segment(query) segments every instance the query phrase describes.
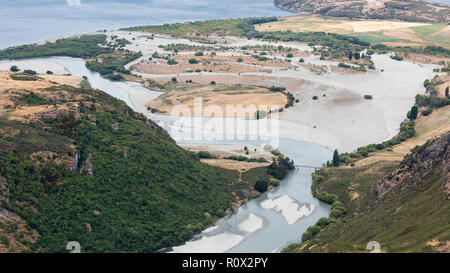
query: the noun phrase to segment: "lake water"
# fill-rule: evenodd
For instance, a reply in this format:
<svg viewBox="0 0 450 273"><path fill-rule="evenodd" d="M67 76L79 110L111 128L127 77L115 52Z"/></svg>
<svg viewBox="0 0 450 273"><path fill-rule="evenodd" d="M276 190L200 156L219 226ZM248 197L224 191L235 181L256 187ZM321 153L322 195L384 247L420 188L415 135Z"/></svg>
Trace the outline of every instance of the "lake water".
<svg viewBox="0 0 450 273"><path fill-rule="evenodd" d="M121 27L141 25L158 24L199 20L265 16L274 16L291 14L274 6L272 0L163 0L84 0L0 0L0 48L16 45L32 43L48 38L57 37L62 35L79 34L105 29L116 29Z"/></svg>
<svg viewBox="0 0 450 273"><path fill-rule="evenodd" d="M59 37L63 35L80 34L105 29L116 29L121 27L141 25L158 24L199 20L265 16L287 15L291 14L274 6L272 0L163 0L82 0L0 0L0 48L37 42L47 38ZM450 5L450 0L427 0L431 2L437 2Z"/></svg>

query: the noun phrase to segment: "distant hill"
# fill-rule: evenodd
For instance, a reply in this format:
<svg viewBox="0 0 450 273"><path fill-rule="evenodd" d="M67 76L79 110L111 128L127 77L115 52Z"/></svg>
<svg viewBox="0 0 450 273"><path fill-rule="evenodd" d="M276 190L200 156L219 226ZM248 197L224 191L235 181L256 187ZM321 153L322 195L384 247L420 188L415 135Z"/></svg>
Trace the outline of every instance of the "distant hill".
<svg viewBox="0 0 450 273"><path fill-rule="evenodd" d="M385 1L377 0L370 1L362 0L354 0L342 1L326 0L322 1L314 0L274 0L274 4L280 8L294 12L306 14L318 14L327 16L338 17L374 19L391 19L407 21L422 22L442 22L447 23L450 19L450 6L443 4L427 2L419 0L389 0Z"/></svg>
<svg viewBox="0 0 450 273"><path fill-rule="evenodd" d="M297 251L304 252L367 252L366 246L371 241L375 241L380 244L382 252L450 252L450 178L449 174L450 164L450 131L446 134L412 150L400 164L391 162L380 162L362 167L352 168L328 168L317 172L323 178L314 185L313 190L317 193L326 192L336 194L339 201L345 205L346 215L325 227L312 238L305 242Z"/></svg>

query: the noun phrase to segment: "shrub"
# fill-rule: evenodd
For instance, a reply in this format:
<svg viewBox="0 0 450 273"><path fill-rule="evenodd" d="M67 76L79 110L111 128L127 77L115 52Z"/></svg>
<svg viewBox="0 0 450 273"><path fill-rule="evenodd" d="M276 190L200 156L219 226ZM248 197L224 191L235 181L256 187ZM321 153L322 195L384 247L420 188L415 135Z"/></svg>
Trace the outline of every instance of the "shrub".
<svg viewBox="0 0 450 273"><path fill-rule="evenodd" d="M411 120L415 120L417 118L418 112L418 107L416 106L412 106L411 110L408 112L407 117Z"/></svg>
<svg viewBox="0 0 450 273"><path fill-rule="evenodd" d="M108 77L108 78L113 81L120 81L124 80L124 77L120 74L115 74Z"/></svg>
<svg viewBox="0 0 450 273"><path fill-rule="evenodd" d="M372 95L364 95L364 99L369 100L373 99Z"/></svg>
<svg viewBox="0 0 450 273"><path fill-rule="evenodd" d="M23 73L31 75L35 75L38 73L36 71L28 69L25 69Z"/></svg>
<svg viewBox="0 0 450 273"><path fill-rule="evenodd" d="M269 89L270 91L275 92L282 92L286 90L286 88L284 87L279 87L271 86Z"/></svg>
<svg viewBox="0 0 450 273"><path fill-rule="evenodd" d="M302 241L306 241L312 238L320 232L321 228L319 226L315 225L314 226L308 227L308 228L302 235Z"/></svg>
<svg viewBox="0 0 450 273"><path fill-rule="evenodd" d="M428 108L428 109L422 111L422 115L427 116L431 114L432 113L432 109Z"/></svg>
<svg viewBox="0 0 450 273"><path fill-rule="evenodd" d="M345 68L351 68L351 65L348 65L344 63L340 63L339 62L338 67Z"/></svg>
<svg viewBox="0 0 450 273"><path fill-rule="evenodd" d="M55 74L51 71L50 70L46 71L46 74L50 75Z"/></svg>
<svg viewBox="0 0 450 273"><path fill-rule="evenodd" d="M314 100L318 100L318 97L317 96L313 96L312 99Z"/></svg>
<svg viewBox="0 0 450 273"><path fill-rule="evenodd" d="M210 84L212 85L216 85L216 82L215 81L211 81Z"/></svg>
<svg viewBox="0 0 450 273"><path fill-rule="evenodd" d="M294 253L301 245L297 243L292 243L285 247L281 250L281 253Z"/></svg>
<svg viewBox="0 0 450 273"><path fill-rule="evenodd" d="M189 64L196 64L199 62L195 59L190 59L188 60Z"/></svg>
<svg viewBox="0 0 450 273"><path fill-rule="evenodd" d="M330 222L328 218L324 217L320 218L316 223L316 225L320 227L320 228L324 228L325 227L329 224L330 224Z"/></svg>
<svg viewBox="0 0 450 273"><path fill-rule="evenodd" d="M300 58L299 62L302 63L306 62L305 61L304 58Z"/></svg>
<svg viewBox="0 0 450 273"><path fill-rule="evenodd" d="M207 151L199 151L197 154L199 158L204 159L214 159L218 157L214 155Z"/></svg>
<svg viewBox="0 0 450 273"><path fill-rule="evenodd" d="M197 52L196 51L195 56L203 56L204 55L203 52Z"/></svg>
<svg viewBox="0 0 450 273"><path fill-rule="evenodd" d="M243 60L240 56L237 60L237 62L243 62Z"/></svg>
<svg viewBox="0 0 450 273"><path fill-rule="evenodd" d="M270 178L269 182L270 184L271 185L275 187L280 185L280 181L274 178Z"/></svg>
<svg viewBox="0 0 450 273"><path fill-rule="evenodd" d="M328 204L332 204L336 201L337 197L337 195L336 194L332 194L325 192L321 192L317 197L319 200L324 202Z"/></svg>
<svg viewBox="0 0 450 273"><path fill-rule="evenodd" d="M170 58L167 62L168 65L174 65L179 63L175 60L171 59Z"/></svg>
<svg viewBox="0 0 450 273"><path fill-rule="evenodd" d="M17 72L21 70L15 65L14 65L10 67L10 71L13 72Z"/></svg>
<svg viewBox="0 0 450 273"><path fill-rule="evenodd" d="M254 188L255 190L262 193L266 191L267 191L269 183L268 179L261 179L259 180L255 183Z"/></svg>
<svg viewBox="0 0 450 273"><path fill-rule="evenodd" d="M335 149L333 153L333 161L332 163L334 167L338 167L340 164L340 156L337 149Z"/></svg>
<svg viewBox="0 0 450 273"><path fill-rule="evenodd" d="M287 56L287 58L292 58L293 56L293 54L292 53L288 53Z"/></svg>
<svg viewBox="0 0 450 273"><path fill-rule="evenodd" d="M175 77L174 77L170 80L175 83L177 82L177 78Z"/></svg>

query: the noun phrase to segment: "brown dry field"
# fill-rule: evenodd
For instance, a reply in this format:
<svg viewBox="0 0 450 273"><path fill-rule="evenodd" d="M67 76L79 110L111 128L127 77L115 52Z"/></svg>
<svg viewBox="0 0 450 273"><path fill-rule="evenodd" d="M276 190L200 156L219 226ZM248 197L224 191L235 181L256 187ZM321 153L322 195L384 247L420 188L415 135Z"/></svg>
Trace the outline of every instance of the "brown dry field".
<svg viewBox="0 0 450 273"><path fill-rule="evenodd" d="M361 33L368 32L383 31L388 30L403 29L416 26L431 25L427 23L417 23L396 21L380 20L353 20L333 18L334 19L323 18L316 16L305 17L303 16L288 16L290 17L285 17L278 21L263 24L255 26L256 30L261 31L285 31L290 30L294 32L319 31L336 33L341 34Z"/></svg>
<svg viewBox="0 0 450 273"><path fill-rule="evenodd" d="M227 169L232 170L237 170L241 172L244 172L249 170L253 168L261 167L270 165L272 163L270 162L261 163L257 162L249 162L232 160L224 159L202 159L201 161L207 164L212 166L216 166Z"/></svg>
<svg viewBox="0 0 450 273"><path fill-rule="evenodd" d="M237 63L238 58L242 58L242 64L254 65L265 66L280 68L293 68L293 65L285 61L281 60L275 60L271 59L264 61L260 61L250 56L226 56L218 55L214 56L208 55L200 56L196 56L192 54L179 54L174 58L178 61L186 61L186 62L190 59L196 59L199 63L204 62L208 62L211 64L218 63L216 64L225 63Z"/></svg>
<svg viewBox="0 0 450 273"><path fill-rule="evenodd" d="M213 64L189 64L186 62L182 63L179 63L175 65L155 64L138 64L134 66L137 72L162 75L167 74L173 74L186 73L189 71L194 71L198 70L217 73L231 73L236 74L250 72L269 72L270 70L254 66L244 64L234 63L220 63L215 65Z"/></svg>
<svg viewBox="0 0 450 273"><path fill-rule="evenodd" d="M15 98L31 92L45 99L56 101L62 98L70 100L80 100L82 95L76 95L65 91L49 92L42 89L63 84L75 86L78 86L81 81L79 77L48 75L37 75L41 78L36 81L26 81L14 80L9 76L14 73L6 72L0 72L0 116L12 120L27 122L36 118L43 114L45 114L68 111L68 109L76 107L76 104L68 102L69 103L59 104L57 107L53 105L39 105L35 106L23 105Z"/></svg>
<svg viewBox="0 0 450 273"><path fill-rule="evenodd" d="M286 77L259 76L253 75L220 75L204 74L198 75L195 74L191 75L183 75L177 77L178 82L184 82L187 80L191 80L195 83L204 84L210 84L211 81L215 81L219 85L226 85L233 86L237 85L252 86L260 86L270 88L271 86L275 86L286 87L287 91L291 92L295 89L303 85L305 81L297 79ZM172 77L168 77L152 78L157 82L163 84L163 83L170 82Z"/></svg>
<svg viewBox="0 0 450 273"><path fill-rule="evenodd" d="M378 152L373 153L370 157L360 160L355 163L355 166L362 166L380 161L401 161L405 155L409 153L412 148L422 145L428 140L442 135L449 131L450 131L450 105L439 109L434 110L429 116L424 116L420 115L416 122L416 128L417 136L397 145L391 147L390 151L386 149Z"/></svg>
<svg viewBox="0 0 450 273"><path fill-rule="evenodd" d="M284 107L287 101L286 95L280 93L272 92L267 89L258 87L237 86L233 87L207 85L209 86L195 86L194 84L193 88L186 88L170 90L155 100L148 103L147 105L160 111L166 113L170 113L177 115L198 116L202 114L207 117L231 117L235 116L245 118L254 118L255 113L261 106L265 106L268 110L273 105L275 105L275 109ZM201 99L203 113L194 113L195 98ZM226 111L227 106L235 107L236 112ZM189 109L189 112L182 114L177 110ZM181 106L185 108L178 108Z"/></svg>

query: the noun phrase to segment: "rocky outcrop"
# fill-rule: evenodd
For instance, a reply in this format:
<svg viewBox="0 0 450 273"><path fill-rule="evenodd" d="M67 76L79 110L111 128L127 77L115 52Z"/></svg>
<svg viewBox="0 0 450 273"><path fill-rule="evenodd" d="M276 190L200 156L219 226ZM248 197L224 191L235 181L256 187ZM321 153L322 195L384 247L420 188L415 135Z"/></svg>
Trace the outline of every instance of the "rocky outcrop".
<svg viewBox="0 0 450 273"><path fill-rule="evenodd" d="M393 188L396 187L404 187L413 188L419 186L426 178L437 174L445 179L444 184L444 190L447 194L447 198L450 198L450 177L449 173L450 165L449 155L450 153L448 148L450 140L450 132L448 132L440 137L429 141L422 146L414 148L411 153L407 155L401 163L400 166L387 177L380 179L371 187L371 191L377 195L382 196Z"/></svg>
<svg viewBox="0 0 450 273"><path fill-rule="evenodd" d="M5 178L0 176L0 199L6 200L9 194L9 188L7 186L7 182Z"/></svg>
<svg viewBox="0 0 450 273"><path fill-rule="evenodd" d="M93 176L93 169L92 156L93 155L89 154L87 160L85 162L84 166L80 169L80 173L86 172L89 176Z"/></svg>

